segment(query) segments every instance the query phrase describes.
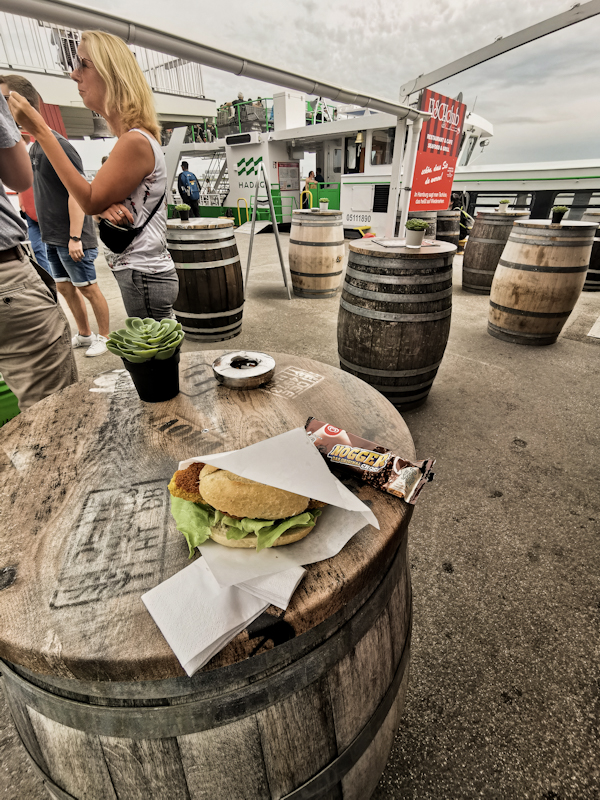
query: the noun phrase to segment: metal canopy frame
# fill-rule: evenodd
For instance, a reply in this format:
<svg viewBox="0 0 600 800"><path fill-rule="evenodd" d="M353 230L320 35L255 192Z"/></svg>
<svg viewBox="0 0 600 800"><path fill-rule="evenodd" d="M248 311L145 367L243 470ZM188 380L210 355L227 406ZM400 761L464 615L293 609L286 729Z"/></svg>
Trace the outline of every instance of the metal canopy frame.
<svg viewBox="0 0 600 800"><path fill-rule="evenodd" d="M318 96L342 103L348 103L413 119L423 116L423 112L394 101L355 92L335 85L322 83L318 80L237 56L205 45L106 13L99 9L87 8L60 0L0 0L0 10L10 13L83 30L98 28L123 38L128 43L227 72L275 84L288 89Z"/></svg>
<svg viewBox="0 0 600 800"><path fill-rule="evenodd" d="M402 103L412 94L439 82L528 43L562 29L600 14L600 0L590 0L586 4L575 3L569 10L528 27L506 37L500 36L492 43L446 65L403 84L400 89L400 99Z"/></svg>

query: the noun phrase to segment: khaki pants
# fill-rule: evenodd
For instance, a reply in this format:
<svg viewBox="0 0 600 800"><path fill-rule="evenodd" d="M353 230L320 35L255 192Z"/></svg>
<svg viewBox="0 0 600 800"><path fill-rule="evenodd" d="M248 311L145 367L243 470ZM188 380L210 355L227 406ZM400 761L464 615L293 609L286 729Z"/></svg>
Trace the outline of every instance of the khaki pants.
<svg viewBox="0 0 600 800"><path fill-rule="evenodd" d="M22 412L41 399L77 381L78 376L71 345L70 326L62 310L24 254L20 259L0 263L0 372L9 387L17 397Z"/></svg>

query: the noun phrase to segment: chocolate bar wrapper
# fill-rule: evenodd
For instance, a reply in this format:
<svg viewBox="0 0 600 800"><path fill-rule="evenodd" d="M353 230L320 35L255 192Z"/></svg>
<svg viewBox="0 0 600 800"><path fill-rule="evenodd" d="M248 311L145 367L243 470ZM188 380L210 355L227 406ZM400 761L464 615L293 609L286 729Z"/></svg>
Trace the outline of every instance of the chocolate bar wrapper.
<svg viewBox="0 0 600 800"><path fill-rule="evenodd" d="M432 470L436 460L409 461L391 452L388 448L365 439L325 422L310 417L305 424L305 430L330 467L336 465L349 470L360 476L363 481L370 483L378 489L404 499L407 503L414 504L425 484L434 478Z"/></svg>

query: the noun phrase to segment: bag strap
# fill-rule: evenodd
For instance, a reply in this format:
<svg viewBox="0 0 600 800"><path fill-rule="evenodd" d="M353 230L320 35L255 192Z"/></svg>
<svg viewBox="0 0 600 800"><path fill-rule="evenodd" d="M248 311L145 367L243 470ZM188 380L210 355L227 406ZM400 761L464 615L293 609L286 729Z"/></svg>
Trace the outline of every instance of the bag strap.
<svg viewBox="0 0 600 800"><path fill-rule="evenodd" d="M166 193L166 188L161 197L156 205L142 226L137 229L138 233L141 233L146 226L150 221L162 203Z"/></svg>

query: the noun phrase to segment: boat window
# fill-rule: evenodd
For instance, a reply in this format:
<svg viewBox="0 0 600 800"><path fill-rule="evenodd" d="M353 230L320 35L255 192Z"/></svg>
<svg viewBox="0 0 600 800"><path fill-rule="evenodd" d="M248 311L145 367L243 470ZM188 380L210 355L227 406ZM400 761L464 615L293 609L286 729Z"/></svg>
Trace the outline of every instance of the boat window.
<svg viewBox="0 0 600 800"><path fill-rule="evenodd" d="M372 132L371 161L371 165L386 165L392 163L393 150L395 137L395 127L383 130L376 130Z"/></svg>
<svg viewBox="0 0 600 800"><path fill-rule="evenodd" d="M364 173L365 153L364 147L366 138L366 131L360 131L355 135L345 138L344 155L344 174L360 173Z"/></svg>
<svg viewBox="0 0 600 800"><path fill-rule="evenodd" d="M342 148L341 147L337 148L334 148L333 155L333 173L341 173L342 165Z"/></svg>
<svg viewBox="0 0 600 800"><path fill-rule="evenodd" d="M468 164L470 160L476 145L478 139L477 135L471 135L468 140L465 147L463 148L459 162L459 166L464 166Z"/></svg>

